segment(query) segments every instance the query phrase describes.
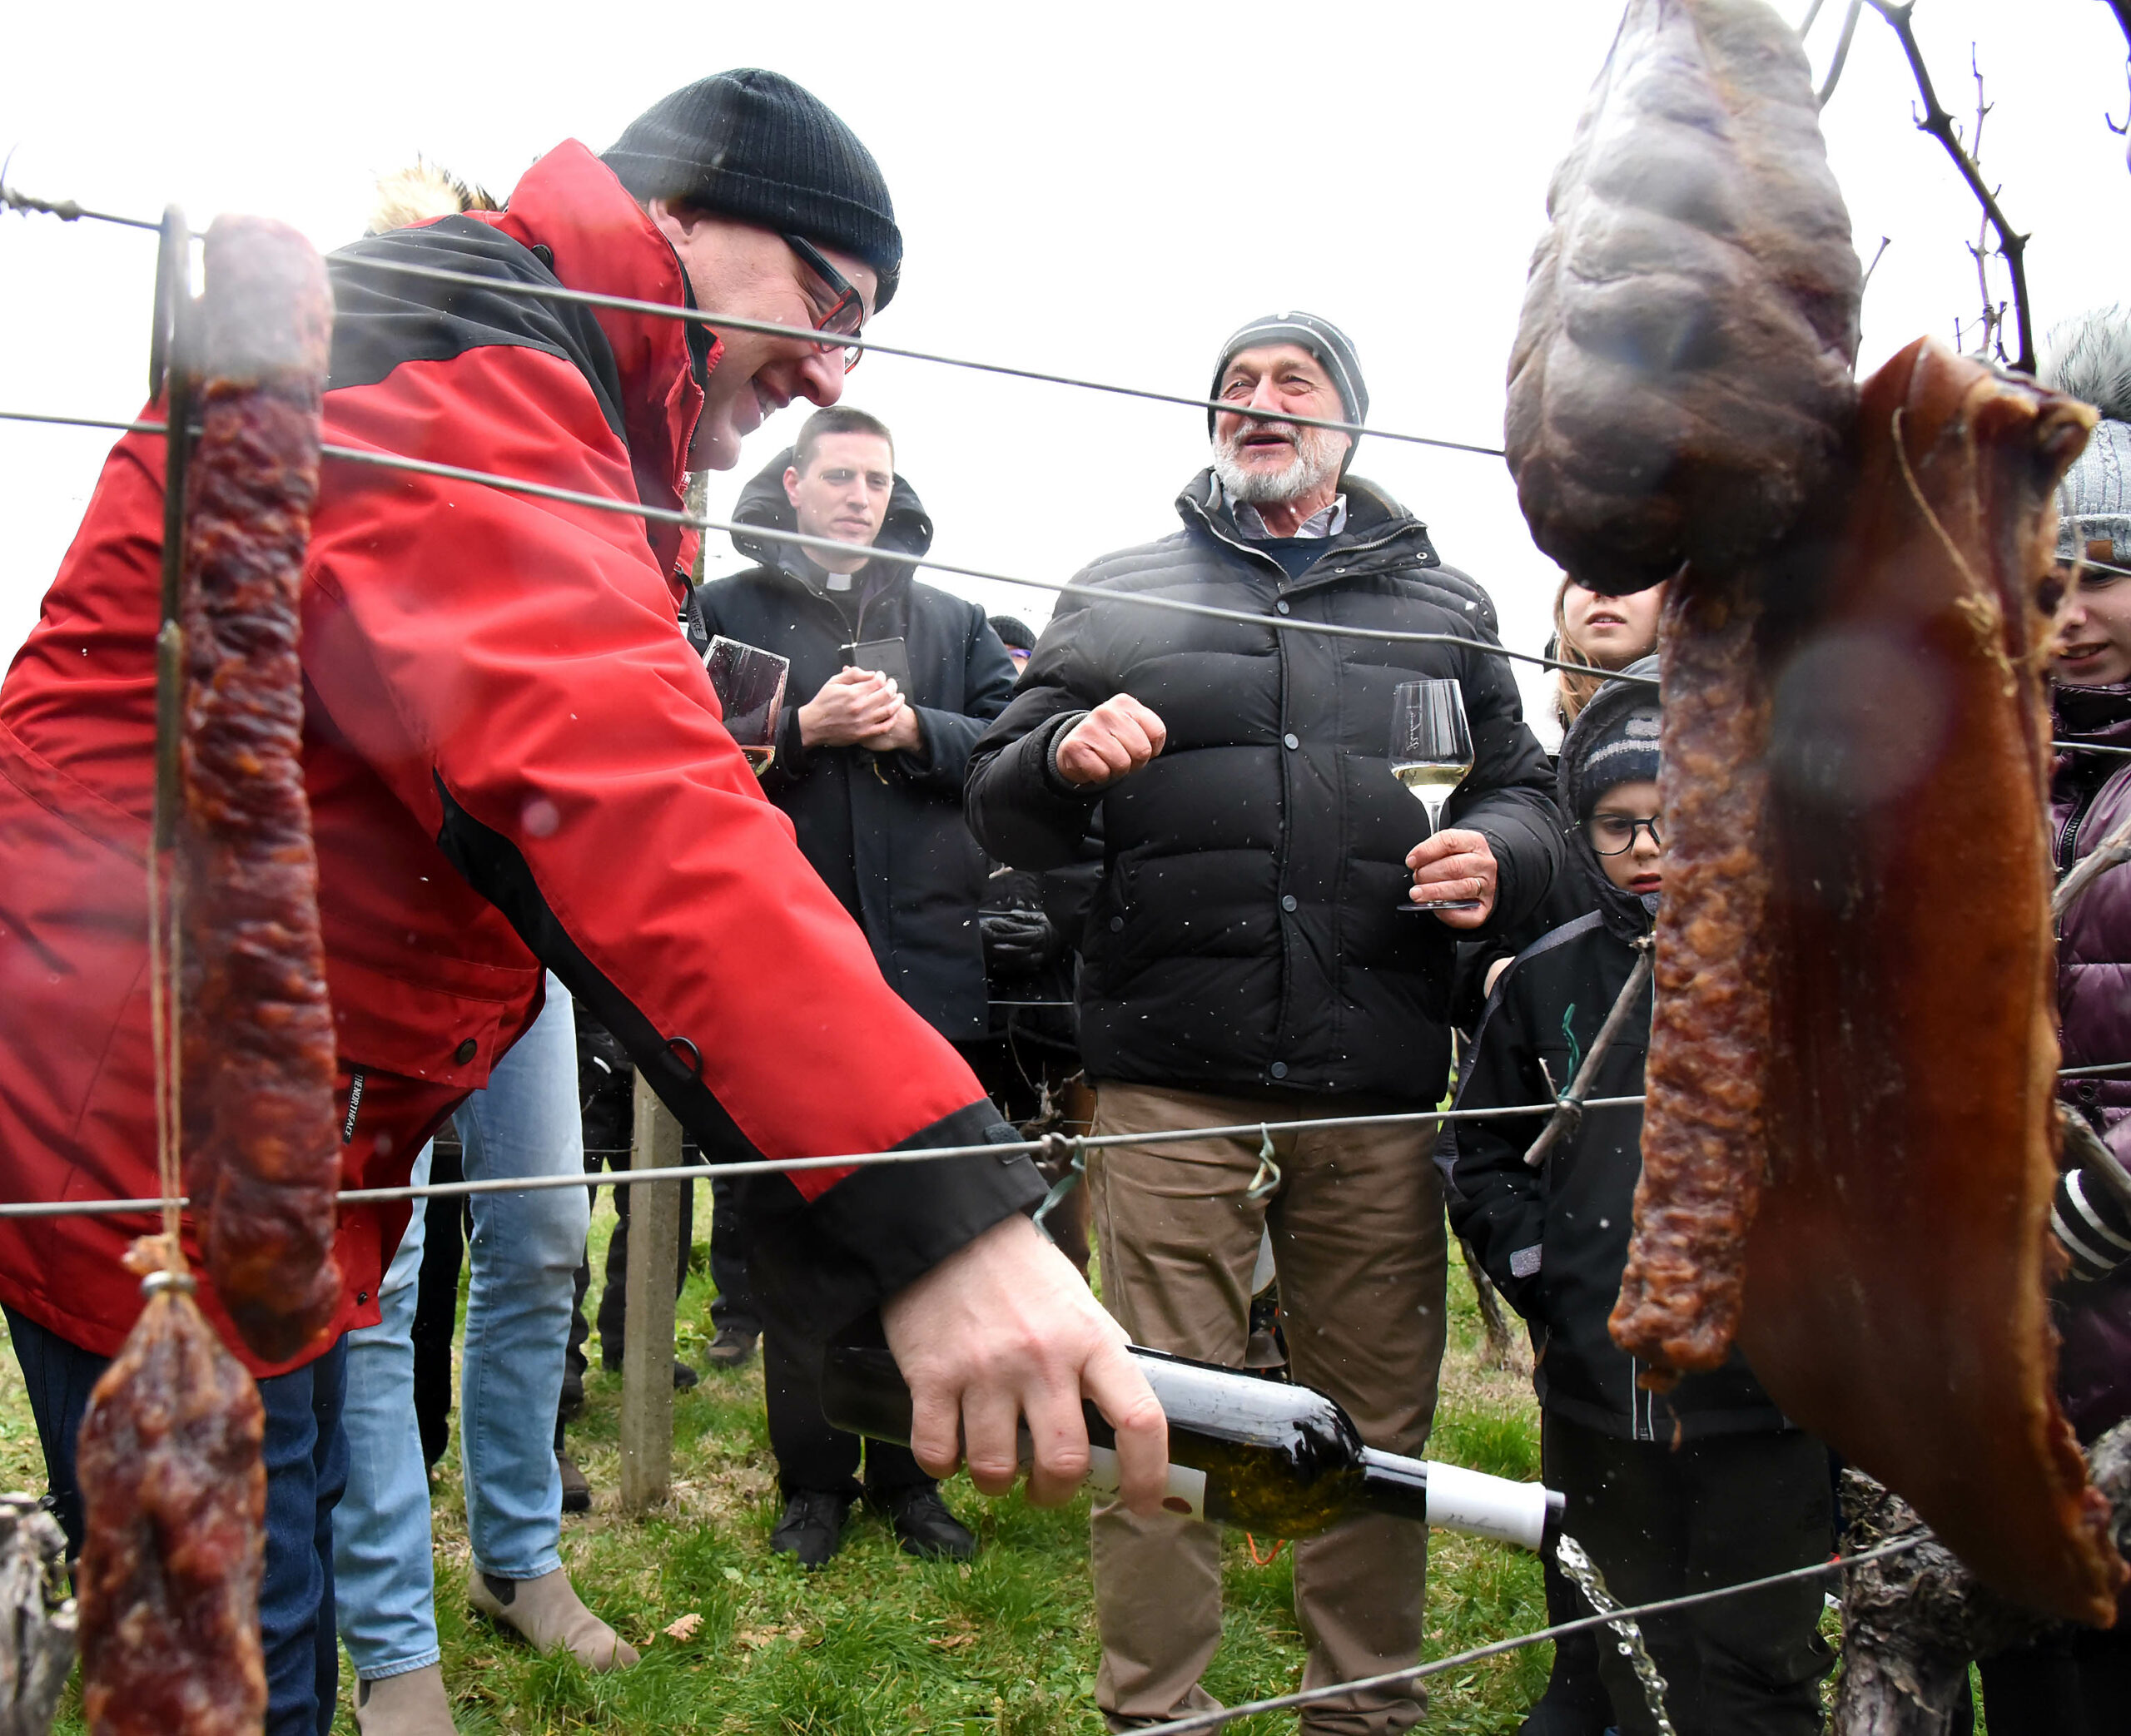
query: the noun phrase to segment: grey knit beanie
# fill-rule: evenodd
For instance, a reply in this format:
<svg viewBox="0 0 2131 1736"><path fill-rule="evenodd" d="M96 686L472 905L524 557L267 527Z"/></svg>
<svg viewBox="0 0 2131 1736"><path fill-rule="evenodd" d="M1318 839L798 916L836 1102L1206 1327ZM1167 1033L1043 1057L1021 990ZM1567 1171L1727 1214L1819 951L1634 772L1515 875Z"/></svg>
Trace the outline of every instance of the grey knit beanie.
<svg viewBox="0 0 2131 1736"><path fill-rule="evenodd" d="M879 276L875 311L886 307L897 288L903 246L887 187L874 158L845 122L810 92L777 72L750 68L720 72L666 96L633 122L602 158L637 199L683 199L771 230L791 233L864 260Z"/></svg>
<svg viewBox="0 0 2131 1736"><path fill-rule="evenodd" d="M1302 311L1289 311L1262 316L1239 329L1227 340L1220 351L1208 398L1218 399L1224 374L1234 356L1248 349L1277 344L1294 344L1310 353L1327 370L1341 400L1344 420L1358 425L1366 421L1369 398L1355 350L1348 336L1329 321ZM1207 421L1209 435L1213 434L1216 412L1210 407Z"/></svg>
<svg viewBox="0 0 2131 1736"><path fill-rule="evenodd" d="M2069 561L2094 554L2095 543L2106 543L2109 552L2100 558L2119 564L2131 563L2131 424L2104 419L2096 426L2085 448L2059 486L2057 498L2059 517L2056 553L2060 560Z"/></svg>

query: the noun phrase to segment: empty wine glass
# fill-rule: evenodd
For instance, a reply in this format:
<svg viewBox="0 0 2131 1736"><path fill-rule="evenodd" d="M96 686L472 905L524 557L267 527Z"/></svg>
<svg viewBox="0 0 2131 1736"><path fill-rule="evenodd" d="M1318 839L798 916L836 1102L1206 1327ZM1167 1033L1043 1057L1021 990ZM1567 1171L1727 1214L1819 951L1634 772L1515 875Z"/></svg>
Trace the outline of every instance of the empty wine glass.
<svg viewBox="0 0 2131 1736"><path fill-rule="evenodd" d="M1474 754L1458 682L1449 678L1403 682L1395 688L1388 758L1393 776L1424 805L1431 836L1440 829L1441 812L1448 796L1472 771ZM1478 900L1437 900L1417 902L1408 898L1398 908L1415 911L1479 909L1483 904Z"/></svg>

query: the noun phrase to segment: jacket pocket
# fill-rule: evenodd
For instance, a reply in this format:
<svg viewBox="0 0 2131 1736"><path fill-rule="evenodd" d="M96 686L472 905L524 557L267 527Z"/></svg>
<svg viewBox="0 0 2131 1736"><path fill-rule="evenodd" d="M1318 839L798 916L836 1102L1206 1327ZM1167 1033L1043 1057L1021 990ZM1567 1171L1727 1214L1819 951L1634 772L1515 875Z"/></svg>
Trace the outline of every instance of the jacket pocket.
<svg viewBox="0 0 2131 1736"><path fill-rule="evenodd" d="M543 979L539 968L462 965L491 980L474 987L413 980L411 973L393 972L329 956L327 970L339 1058L343 1065L469 1091L483 1088L504 1048L522 1031Z"/></svg>

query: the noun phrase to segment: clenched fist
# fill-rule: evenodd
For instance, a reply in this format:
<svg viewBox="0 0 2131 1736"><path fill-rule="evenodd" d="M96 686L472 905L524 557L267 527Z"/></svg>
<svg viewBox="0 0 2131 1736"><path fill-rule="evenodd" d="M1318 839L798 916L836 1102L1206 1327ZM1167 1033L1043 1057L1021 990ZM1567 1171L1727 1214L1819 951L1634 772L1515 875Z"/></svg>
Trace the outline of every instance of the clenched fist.
<svg viewBox="0 0 2131 1736"><path fill-rule="evenodd" d="M1055 759L1060 775L1071 784L1089 785L1106 783L1140 768L1161 751L1166 739L1166 728L1158 714L1128 694L1118 693L1094 708L1058 743Z"/></svg>

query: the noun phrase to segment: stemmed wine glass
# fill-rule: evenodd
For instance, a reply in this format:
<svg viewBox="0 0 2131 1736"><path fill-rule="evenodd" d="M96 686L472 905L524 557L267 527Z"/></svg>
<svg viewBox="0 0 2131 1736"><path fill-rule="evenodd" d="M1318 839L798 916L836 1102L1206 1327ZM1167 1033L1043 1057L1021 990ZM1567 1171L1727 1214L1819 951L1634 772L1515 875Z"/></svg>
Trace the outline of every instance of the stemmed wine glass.
<svg viewBox="0 0 2131 1736"><path fill-rule="evenodd" d="M1459 683L1453 679L1433 679L1403 683L1395 687L1388 759L1393 776L1424 804L1431 836L1440 829L1441 811L1450 793L1472 771L1474 753ZM1402 901L1399 910L1420 912L1482 908L1478 900Z"/></svg>
<svg viewBox="0 0 2131 1736"><path fill-rule="evenodd" d="M772 763L789 664L788 658L719 635L713 638L703 656L706 667L719 698L724 727L759 777Z"/></svg>

